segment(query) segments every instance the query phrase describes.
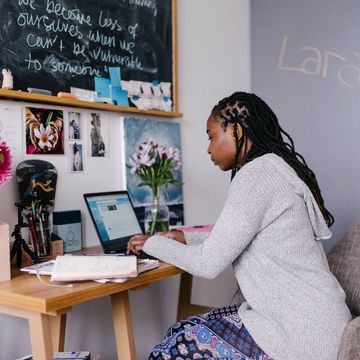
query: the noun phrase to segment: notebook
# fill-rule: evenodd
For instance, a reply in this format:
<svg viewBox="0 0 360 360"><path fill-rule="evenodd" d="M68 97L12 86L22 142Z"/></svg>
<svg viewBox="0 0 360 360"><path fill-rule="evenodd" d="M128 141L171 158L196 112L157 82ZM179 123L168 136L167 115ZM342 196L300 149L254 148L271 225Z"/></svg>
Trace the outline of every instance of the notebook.
<svg viewBox="0 0 360 360"><path fill-rule="evenodd" d="M83 195L97 233L100 243L105 254L118 253L125 253L129 239L136 234L141 234L142 230L136 215L128 191L117 191L94 193L88 193ZM144 258L154 258L143 252L137 257Z"/></svg>
<svg viewBox="0 0 360 360"><path fill-rule="evenodd" d="M51 260L45 262L24 267L19 270L26 272L30 274L41 275L52 275L53 270L56 260ZM141 259L137 258L137 273L139 274L159 267L160 265L159 260L147 259ZM100 280L98 275L94 280L90 275L92 281L93 280L100 282L109 282L107 281L123 282L128 279L121 274L120 277L110 278L100 278ZM64 262L60 260L61 264L60 268L57 264L57 273L61 273L64 266ZM106 257L105 259L104 263L101 259L101 266L105 266L108 259ZM65 262L65 272L69 271L68 270L68 266ZM101 271L99 267L96 272L96 276ZM89 263L85 265L88 266L92 262L91 257ZM116 255L107 255L105 257L113 256L118 256ZM88 256L98 256L98 255L85 255ZM65 255L67 258L71 255ZM126 257L121 256L125 259L126 262ZM84 271L84 268L81 269Z"/></svg>
<svg viewBox="0 0 360 360"><path fill-rule="evenodd" d="M51 281L80 281L101 279L126 278L136 277L138 275L137 266L137 258L134 256L110 256L106 255L84 256L74 256L76 255L68 256L58 256L55 261L51 275Z"/></svg>

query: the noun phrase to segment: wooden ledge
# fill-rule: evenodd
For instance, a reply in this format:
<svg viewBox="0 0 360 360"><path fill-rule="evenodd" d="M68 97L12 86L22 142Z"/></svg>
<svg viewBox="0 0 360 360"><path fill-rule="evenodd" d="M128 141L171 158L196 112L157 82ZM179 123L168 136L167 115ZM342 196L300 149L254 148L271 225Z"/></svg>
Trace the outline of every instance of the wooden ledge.
<svg viewBox="0 0 360 360"><path fill-rule="evenodd" d="M65 98L54 96L45 95L29 93L24 91L16 90L10 90L0 89L0 98L5 98L5 99L40 103L51 104L74 107L93 109L116 112L125 113L129 113L143 115L147 115L165 117L169 117L173 118L182 117L182 113L174 111L172 112L168 112L157 110L140 110L134 107L127 107L115 105L85 101L74 99Z"/></svg>

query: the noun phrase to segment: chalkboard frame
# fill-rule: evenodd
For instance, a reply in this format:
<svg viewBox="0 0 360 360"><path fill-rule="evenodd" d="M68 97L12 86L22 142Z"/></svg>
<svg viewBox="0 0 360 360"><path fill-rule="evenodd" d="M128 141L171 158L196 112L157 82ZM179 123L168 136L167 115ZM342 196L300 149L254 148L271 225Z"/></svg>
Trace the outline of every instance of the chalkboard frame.
<svg viewBox="0 0 360 360"><path fill-rule="evenodd" d="M171 0L172 22L172 81L172 91L173 111L168 112L157 110L142 110L132 107L127 107L107 104L90 102L64 98L59 98L56 96L52 96L36 94L30 94L25 91L16 90L0 89L0 98L36 102L50 104L54 104L87 108L106 110L110 111L135 113L149 115L156 115L166 117L179 117L183 115L178 110L178 59L177 36L177 0Z"/></svg>

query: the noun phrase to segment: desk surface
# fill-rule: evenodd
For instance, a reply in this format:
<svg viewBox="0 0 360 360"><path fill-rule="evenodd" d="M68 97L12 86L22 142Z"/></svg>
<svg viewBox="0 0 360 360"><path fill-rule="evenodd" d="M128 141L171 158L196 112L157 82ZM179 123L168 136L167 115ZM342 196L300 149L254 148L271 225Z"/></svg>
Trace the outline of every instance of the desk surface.
<svg viewBox="0 0 360 360"><path fill-rule="evenodd" d="M142 286L152 282L164 279L174 275L183 273L182 270L174 266L160 261L160 267L141 274L137 277L129 280L124 283L107 283L103 284L91 281L73 283L73 287L53 287L40 282L35 275L24 273L19 274L19 270L13 277L12 280L0 282L0 304L28 310L40 313L50 313L67 308L80 303ZM50 276L41 276L46 282L50 282Z"/></svg>

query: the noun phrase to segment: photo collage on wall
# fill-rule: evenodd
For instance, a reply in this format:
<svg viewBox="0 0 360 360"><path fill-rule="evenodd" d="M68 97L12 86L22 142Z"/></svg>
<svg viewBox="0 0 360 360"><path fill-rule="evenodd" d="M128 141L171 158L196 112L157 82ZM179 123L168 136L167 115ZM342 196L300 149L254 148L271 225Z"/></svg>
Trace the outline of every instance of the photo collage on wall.
<svg viewBox="0 0 360 360"><path fill-rule="evenodd" d="M73 111L66 111L55 109L31 107L25 107L25 122L26 154L35 155L58 154L67 156L68 168L69 173L79 173L84 172L84 156L87 151L87 157L105 157L109 154L108 150L109 146L108 119L103 120L103 115L98 112L91 112L86 118L81 112ZM87 143L87 150L84 148Z"/></svg>
<svg viewBox="0 0 360 360"><path fill-rule="evenodd" d="M147 120L129 117L123 119L124 145L125 164L129 164L129 159L137 150L140 144L145 141L151 141L166 146L168 149L173 148L177 148L181 154L181 148L180 125L179 123L164 121ZM173 170L175 179L182 185L177 186L169 184L166 192L162 190L161 202L167 205L170 211L170 225L180 225L184 223L184 209L182 179L182 168ZM141 225L143 224L145 206L152 204L152 192L148 186L139 186L141 181L137 175L130 172L130 168L126 166L125 177L126 175L126 187L129 193L135 209L136 213Z"/></svg>

